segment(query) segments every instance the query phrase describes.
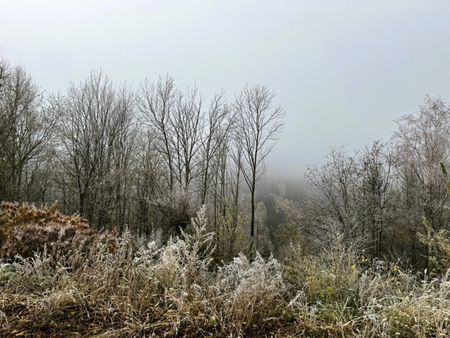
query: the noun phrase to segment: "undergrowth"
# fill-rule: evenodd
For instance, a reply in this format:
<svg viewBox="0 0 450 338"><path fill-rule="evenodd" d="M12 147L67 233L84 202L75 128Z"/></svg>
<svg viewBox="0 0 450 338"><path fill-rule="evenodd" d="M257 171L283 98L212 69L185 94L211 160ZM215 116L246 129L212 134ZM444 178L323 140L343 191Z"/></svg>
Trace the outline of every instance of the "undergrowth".
<svg viewBox="0 0 450 338"><path fill-rule="evenodd" d="M27 258L20 258L0 264L0 336L35 336L138 337L151 336L182 337L304 336L317 337L444 337L450 334L448 321L450 317L450 273L438 278L422 280L394 265L372 262L339 242L317 255L307 257L295 247L283 265L273 257L266 259L257 254L251 259L241 254L229 262L218 264L212 260L214 249L214 235L208 231L205 210L201 209L189 228L178 238L171 238L164 246L151 242L138 248L129 232L104 241L93 241L56 256L45 250Z"/></svg>

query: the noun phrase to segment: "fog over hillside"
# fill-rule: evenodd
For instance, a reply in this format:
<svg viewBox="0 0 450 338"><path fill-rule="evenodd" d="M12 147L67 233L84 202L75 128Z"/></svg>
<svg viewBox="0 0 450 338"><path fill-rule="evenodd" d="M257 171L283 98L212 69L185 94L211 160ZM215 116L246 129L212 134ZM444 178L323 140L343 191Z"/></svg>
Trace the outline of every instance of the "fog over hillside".
<svg viewBox="0 0 450 338"><path fill-rule="evenodd" d="M0 23L0 54L16 63L26 66L43 89L50 91L65 90L70 81L79 82L93 69L102 69L116 82L126 81L135 87L145 78L155 79L159 75L169 73L181 87L196 85L206 96L223 89L231 98L247 83L261 83L276 92L287 113L285 130L267 164L282 174L303 172L308 163L322 163L330 147L343 145L355 149L380 137L388 139L395 128L393 121L404 114L416 111L427 94L449 100L450 53L448 16L450 5L447 1L379 1L368 4L357 1L338 2L282 1L217 1L210 5L202 1L130 1L124 9L121 1L18 1L3 2Z"/></svg>

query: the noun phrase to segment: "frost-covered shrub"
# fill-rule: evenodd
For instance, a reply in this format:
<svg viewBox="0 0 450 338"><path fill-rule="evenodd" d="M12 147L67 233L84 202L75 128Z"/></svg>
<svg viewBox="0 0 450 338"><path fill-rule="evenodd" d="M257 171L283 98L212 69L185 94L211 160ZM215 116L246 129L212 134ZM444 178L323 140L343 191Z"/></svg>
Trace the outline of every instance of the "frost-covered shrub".
<svg viewBox="0 0 450 338"><path fill-rule="evenodd" d="M365 325L363 331L366 336L379 337L390 337L394 336L409 337L446 337L450 335L450 283L449 272L440 279L420 281L415 277L399 270L395 265L385 273L365 273L360 280L361 306Z"/></svg>
<svg viewBox="0 0 450 338"><path fill-rule="evenodd" d="M331 304L337 302L354 302L357 296L361 261L365 260L364 256L359 257L355 252L339 243L334 245L316 255L304 255L300 248L293 248L292 253L286 264L286 277L289 282L294 288L304 290L306 296L309 302L314 303L318 302Z"/></svg>
<svg viewBox="0 0 450 338"><path fill-rule="evenodd" d="M217 275L217 282L216 286L223 300L217 317L222 326L231 325L236 330L235 334L241 334L249 330L262 330L268 320L277 321L279 317L283 315L287 303L285 299L286 291L282 276L282 269L280 264L272 257L265 261L258 253L253 261L249 261L247 257L241 255L237 257L230 263L220 268Z"/></svg>
<svg viewBox="0 0 450 338"><path fill-rule="evenodd" d="M220 310L217 314L217 318L223 328L232 324L233 331L230 333L242 334L248 331L263 331L266 324L274 324L269 321L279 321L286 310L286 288L283 280L281 264L275 259L271 257L266 261L257 253L255 259L251 261L243 255L238 256L230 263L220 268L216 278L216 286L219 293L223 299Z"/></svg>

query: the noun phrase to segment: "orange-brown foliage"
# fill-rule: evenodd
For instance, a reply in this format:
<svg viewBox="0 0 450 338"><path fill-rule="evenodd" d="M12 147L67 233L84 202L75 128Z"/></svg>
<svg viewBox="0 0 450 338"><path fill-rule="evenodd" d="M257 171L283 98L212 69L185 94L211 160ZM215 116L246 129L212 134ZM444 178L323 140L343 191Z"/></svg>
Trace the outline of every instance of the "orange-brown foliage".
<svg viewBox="0 0 450 338"><path fill-rule="evenodd" d="M22 204L9 202L3 202L0 207L0 258L13 258L17 255L24 257L31 257L36 252L43 251L46 246L49 252L61 252L66 253L78 246L85 240L92 240L97 234L94 230L89 227L87 221L78 216L67 216L62 214L56 210L56 206L39 208L27 203Z"/></svg>

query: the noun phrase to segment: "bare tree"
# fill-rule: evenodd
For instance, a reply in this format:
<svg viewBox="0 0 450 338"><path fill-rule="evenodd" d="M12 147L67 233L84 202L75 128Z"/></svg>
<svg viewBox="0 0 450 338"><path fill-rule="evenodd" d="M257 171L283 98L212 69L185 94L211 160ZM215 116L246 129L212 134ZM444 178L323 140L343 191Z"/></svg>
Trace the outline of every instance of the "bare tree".
<svg viewBox="0 0 450 338"><path fill-rule="evenodd" d="M311 184L321 193L321 198L313 201L315 205L314 209L323 213L329 218L328 222L333 221L338 223L342 231L347 239L354 234L354 230L357 208L356 204L358 200L357 194L358 190L357 183L357 163L354 157L348 156L342 148L338 150L332 150L328 156L328 162L320 168L312 167L308 168L306 176Z"/></svg>
<svg viewBox="0 0 450 338"><path fill-rule="evenodd" d="M156 84L151 84L148 80L141 86L141 93L139 97L139 109L145 120L157 135L157 141L156 148L166 163L168 167L169 176L168 183L170 191L173 191L175 181L175 172L174 155L175 151L172 144L174 136L171 121L175 109L176 99L178 95L173 78L167 76L163 78L160 77Z"/></svg>
<svg viewBox="0 0 450 338"><path fill-rule="evenodd" d="M66 96L62 98L59 107L63 111L64 117L61 122L61 143L60 160L70 183L75 186L77 193L77 211L97 225L117 224L122 228L125 218L127 200L125 196L127 189L130 163L134 137L133 98L126 89L116 90L113 86L111 81L100 72L91 74L89 78L78 86L72 85Z"/></svg>
<svg viewBox="0 0 450 338"><path fill-rule="evenodd" d="M192 180L198 177L201 171L200 152L203 142L203 135L204 121L202 111L203 100L197 89L189 90L184 94L178 92L175 111L172 117L171 122L172 129L174 133L173 141L173 145L176 152L176 160L175 164L177 171L177 178L184 192L188 192Z"/></svg>
<svg viewBox="0 0 450 338"><path fill-rule="evenodd" d="M6 79L8 78L7 67L7 63L1 60L0 61L0 97L2 96L5 85Z"/></svg>
<svg viewBox="0 0 450 338"><path fill-rule="evenodd" d="M441 100L427 97L418 114L409 114L398 121L398 131L395 136L398 160L398 170L400 177L400 182L405 200L405 219L409 219L411 238L412 252L417 252L417 234L422 228L420 217L424 217L434 232L448 226L449 216L445 206L448 200L445 183L445 178L441 172L441 163L448 163L450 152L450 139L447 134L450 129L450 107ZM416 215L412 219L410 215ZM413 256L414 261L418 258ZM428 256L426 265L428 267Z"/></svg>
<svg viewBox="0 0 450 338"><path fill-rule="evenodd" d="M306 176L311 184L320 193L313 195L303 209L302 216L305 220L304 226L308 227L315 226L315 235L322 236L317 231L327 232L336 230L341 232L346 242L358 242L376 256L381 255L383 239L387 234L386 228L392 225L389 211L392 206L394 179L394 155L388 146L376 141L373 145L352 156L347 155L344 149L332 150L328 157L327 163L320 168L312 167L308 168ZM333 229L332 224L338 225Z"/></svg>
<svg viewBox="0 0 450 338"><path fill-rule="evenodd" d="M136 232L140 235L150 235L155 231L152 220L153 214L152 205L151 201L165 193L167 185L164 181L164 172L167 168L164 166L164 162L156 144L157 140L154 134L149 130L140 130L138 136L138 141L136 142L134 175L135 197L134 203L135 217L135 224Z"/></svg>
<svg viewBox="0 0 450 338"><path fill-rule="evenodd" d="M359 222L362 229L362 233L369 232L374 255L379 257L383 247L383 240L390 218L389 210L393 203L393 196L391 192L394 184L394 169L395 161L393 152L385 145L377 141L371 147L364 150L359 160L358 177L359 175L358 186L358 198L360 207L358 209L360 214ZM363 229L366 225L368 229Z"/></svg>
<svg viewBox="0 0 450 338"><path fill-rule="evenodd" d="M233 124L234 118L230 109L223 101L223 94L219 95L215 95L210 105L207 116L207 124L202 148L203 163L201 187L200 194L201 194L200 199L201 204L205 204L209 186L211 181L210 175L211 173L211 163L214 158L218 156L225 142L231 128Z"/></svg>
<svg viewBox="0 0 450 338"><path fill-rule="evenodd" d="M22 192L28 190L29 178L34 174L36 167L34 162L44 152L46 145L49 140L56 121L53 116L44 111L44 105L43 96L29 74L21 67L8 68L7 65L2 65L2 84L0 100L0 190L2 194L1 199L21 199Z"/></svg>
<svg viewBox="0 0 450 338"><path fill-rule="evenodd" d="M263 170L264 160L273 148L274 142L277 138L283 126L284 110L279 106L273 104L274 95L265 86L256 86L251 88L245 88L235 102L235 108L237 113L236 136L238 142L238 146L242 148L243 152L243 160L244 164L242 172L245 181L250 191L251 203L251 214L250 231L251 237L254 237L255 231L255 196L257 181Z"/></svg>

